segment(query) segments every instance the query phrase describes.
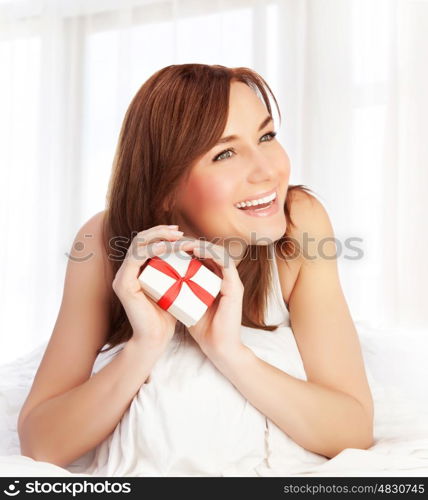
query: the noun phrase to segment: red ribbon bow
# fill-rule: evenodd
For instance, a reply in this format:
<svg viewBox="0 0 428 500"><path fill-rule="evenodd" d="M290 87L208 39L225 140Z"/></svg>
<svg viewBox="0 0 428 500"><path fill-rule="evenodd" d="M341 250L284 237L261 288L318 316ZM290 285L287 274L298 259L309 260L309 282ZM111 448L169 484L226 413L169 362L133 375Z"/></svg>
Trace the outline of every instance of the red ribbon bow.
<svg viewBox="0 0 428 500"><path fill-rule="evenodd" d="M202 266L201 262L193 258L190 261L188 268L184 277L179 274L171 265L164 260L158 257L154 257L149 260L148 264L156 269L177 280L164 294L157 302L157 303L162 309L167 310L178 296L184 281L188 285L197 297L209 307L216 298L212 295L190 278L194 276L198 269Z"/></svg>

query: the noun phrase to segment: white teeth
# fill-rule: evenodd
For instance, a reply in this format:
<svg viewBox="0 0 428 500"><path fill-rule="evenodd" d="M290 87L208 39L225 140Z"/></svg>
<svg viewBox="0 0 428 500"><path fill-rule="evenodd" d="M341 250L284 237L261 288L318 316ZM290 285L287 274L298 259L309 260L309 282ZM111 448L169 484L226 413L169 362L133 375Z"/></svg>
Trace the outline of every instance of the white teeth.
<svg viewBox="0 0 428 500"><path fill-rule="evenodd" d="M271 201L275 199L276 197L276 192L275 192L270 195L256 200L240 202L234 205L238 208L241 208L247 206L253 206L266 203Z"/></svg>

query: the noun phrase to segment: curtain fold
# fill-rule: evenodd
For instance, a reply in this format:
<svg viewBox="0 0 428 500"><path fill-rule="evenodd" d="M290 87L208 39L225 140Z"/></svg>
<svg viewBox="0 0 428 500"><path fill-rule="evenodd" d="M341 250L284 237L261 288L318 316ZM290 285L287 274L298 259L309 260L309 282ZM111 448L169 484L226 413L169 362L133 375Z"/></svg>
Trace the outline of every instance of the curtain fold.
<svg viewBox="0 0 428 500"><path fill-rule="evenodd" d="M330 215L338 242L340 280L354 320L364 320L376 327L408 326L415 329L428 325L425 286L428 281L427 247L428 123L428 2L423 0L166 0L6 1L0 1L0 228L2 232L0 296L1 311L0 362L8 362L50 338L61 303L68 252L79 227L96 212L104 209L106 190L121 123L132 97L147 78L165 65L192 62L252 67L267 80L278 100L283 117L277 136L291 158L291 183L303 183L314 189Z"/></svg>

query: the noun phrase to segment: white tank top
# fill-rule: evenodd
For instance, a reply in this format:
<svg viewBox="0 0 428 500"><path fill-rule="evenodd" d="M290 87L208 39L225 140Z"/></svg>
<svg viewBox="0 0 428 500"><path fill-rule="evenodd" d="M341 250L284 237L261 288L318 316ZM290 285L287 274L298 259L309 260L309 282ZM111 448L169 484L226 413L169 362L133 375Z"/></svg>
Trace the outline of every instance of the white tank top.
<svg viewBox="0 0 428 500"><path fill-rule="evenodd" d="M270 467L276 461L284 465L285 456L288 471L303 452L307 461L310 454L316 462L325 458L305 450L299 446L249 402L203 353L193 339L179 344L176 334L151 371L150 380L141 387L112 433L92 451L89 466L73 468L72 463L69 470L104 476L210 476L257 475L254 471ZM266 316L266 324L282 324L273 332L241 326L241 340L260 358L293 376L306 380L302 362L289 322L289 314L282 296L276 260L272 258L273 283L270 291ZM124 344L120 344L110 351L99 355L94 365L93 374L109 362Z"/></svg>

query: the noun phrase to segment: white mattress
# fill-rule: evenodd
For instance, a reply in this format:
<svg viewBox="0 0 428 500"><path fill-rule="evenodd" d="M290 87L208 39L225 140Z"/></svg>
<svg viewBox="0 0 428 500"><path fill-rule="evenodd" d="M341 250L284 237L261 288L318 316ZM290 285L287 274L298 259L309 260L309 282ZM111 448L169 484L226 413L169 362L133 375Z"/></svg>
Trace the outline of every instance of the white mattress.
<svg viewBox="0 0 428 500"><path fill-rule="evenodd" d="M175 400L167 393L159 399L161 392L157 393L157 406L150 407L148 393L156 390L156 385L144 384L121 422L105 442L66 468L34 460L20 455L16 425L18 413L29 390L46 345L42 344L32 353L9 364L0 366L0 475L7 476L115 475L119 476L194 475L246 476L428 476L428 369L425 358L428 346L428 331L399 328L386 330L376 329L362 321L355 321L358 331L375 404L375 444L370 450L346 449L330 460L302 448L228 386L228 381L219 373L213 375L208 362L190 350L174 361L177 365L171 365L170 355L156 365L158 379L181 392L182 398ZM243 340L261 357L294 376L305 378L291 331L288 327L281 327L269 344L262 337L245 334ZM196 401L205 396L202 407L193 408L218 422L215 434L208 435L202 426L196 427L197 420L180 420L182 435L180 441L177 433L165 438L178 416L186 415L183 401L190 405L191 397ZM211 397L207 397L203 383L193 385L186 398L185 387L178 386L174 371L176 366L184 368L183 377L193 369L209 385ZM149 414L168 408L168 412L160 413L159 426L152 422L150 437L151 455L144 455L138 444L147 442L147 435L139 434L140 419L146 419L144 429L149 433ZM229 445L236 441L233 458L227 453L214 456L209 446ZM224 397L224 412L212 416L213 408L209 406L217 397ZM93 371L100 369L107 360L98 358ZM200 469L195 463L195 455L203 457ZM232 423L226 419L229 408L235 417ZM282 356L285 349L289 356Z"/></svg>

